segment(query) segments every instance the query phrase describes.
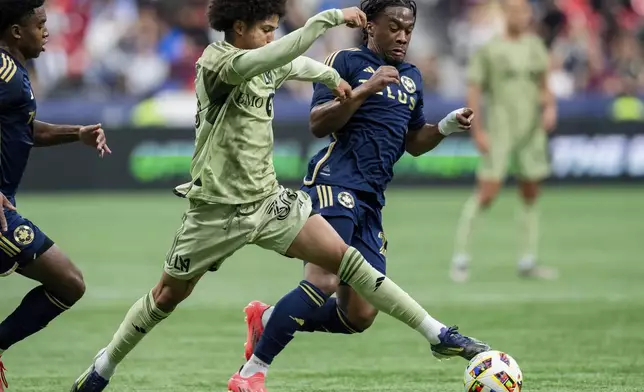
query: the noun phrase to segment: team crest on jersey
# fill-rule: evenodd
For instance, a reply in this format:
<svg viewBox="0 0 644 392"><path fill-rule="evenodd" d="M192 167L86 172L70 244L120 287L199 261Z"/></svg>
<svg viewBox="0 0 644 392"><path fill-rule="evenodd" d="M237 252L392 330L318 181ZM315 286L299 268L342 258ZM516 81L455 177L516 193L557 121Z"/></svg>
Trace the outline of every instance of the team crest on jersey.
<svg viewBox="0 0 644 392"><path fill-rule="evenodd" d="M343 206L350 209L354 208L355 204L354 198L353 197L350 193L346 192L340 192L338 195L338 202Z"/></svg>
<svg viewBox="0 0 644 392"><path fill-rule="evenodd" d="M404 88L409 94L413 94L416 92L417 88L415 82L410 77L406 76L402 76L401 79L401 84Z"/></svg>
<svg viewBox="0 0 644 392"><path fill-rule="evenodd" d="M32 228L26 225L19 225L14 231L14 238L17 243L22 246L26 246L32 243L34 239L34 232Z"/></svg>

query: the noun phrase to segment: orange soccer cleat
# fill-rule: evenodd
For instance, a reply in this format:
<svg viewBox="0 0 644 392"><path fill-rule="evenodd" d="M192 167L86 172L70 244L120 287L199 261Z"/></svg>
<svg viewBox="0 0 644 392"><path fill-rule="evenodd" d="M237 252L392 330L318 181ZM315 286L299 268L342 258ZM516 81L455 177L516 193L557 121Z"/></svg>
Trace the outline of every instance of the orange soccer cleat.
<svg viewBox="0 0 644 392"><path fill-rule="evenodd" d="M244 309L245 315L246 313L245 321L247 325L247 339L244 345L245 349L245 353L244 355L246 360L250 360L256 345L260 338L264 330L264 327L262 321L262 315L270 306L259 301L251 301Z"/></svg>
<svg viewBox="0 0 644 392"><path fill-rule="evenodd" d="M4 392L7 387L8 389L8 385L5 374L6 369L3 364L1 356L0 357L0 392Z"/></svg>
<svg viewBox="0 0 644 392"><path fill-rule="evenodd" d="M263 373L259 372L247 378L242 377L239 371L232 376L228 382L228 391L233 392L267 392L265 385L265 376Z"/></svg>

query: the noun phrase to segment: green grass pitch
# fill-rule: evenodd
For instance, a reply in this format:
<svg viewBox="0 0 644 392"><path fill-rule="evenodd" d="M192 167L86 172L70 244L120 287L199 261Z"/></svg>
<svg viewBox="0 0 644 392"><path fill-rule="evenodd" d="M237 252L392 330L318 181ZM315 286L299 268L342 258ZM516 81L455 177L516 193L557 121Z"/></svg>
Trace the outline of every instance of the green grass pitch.
<svg viewBox="0 0 644 392"><path fill-rule="evenodd" d="M642 188L549 188L545 190L542 205L542 261L560 268L561 278L554 282L523 281L515 276L517 226L515 218L517 203L514 190L507 190L491 212L478 222L474 244L473 280L465 285L454 285L447 278L455 226L460 209L470 192L466 189L390 190L385 211L390 276L438 318L513 355L525 371L525 392L622 391L644 391L641 377L644 366L644 205ZM40 225L82 268L88 287L85 299L42 332L14 347L4 355L11 392L66 392L75 378L87 367L95 353L108 342L130 305L157 282L164 258L186 203L169 192L134 194L25 195L19 199L19 210ZM190 299L166 321L155 329L119 368L109 391L225 391L227 379L241 364L245 331L241 308L253 298L273 303L301 279L301 263L250 246L227 261L222 270L203 279ZM300 334L275 362L269 374L267 387L274 392L408 391L461 392L465 360L435 361L421 336L382 314L372 329L361 335ZM0 280L0 314L7 315L33 284L16 275Z"/></svg>

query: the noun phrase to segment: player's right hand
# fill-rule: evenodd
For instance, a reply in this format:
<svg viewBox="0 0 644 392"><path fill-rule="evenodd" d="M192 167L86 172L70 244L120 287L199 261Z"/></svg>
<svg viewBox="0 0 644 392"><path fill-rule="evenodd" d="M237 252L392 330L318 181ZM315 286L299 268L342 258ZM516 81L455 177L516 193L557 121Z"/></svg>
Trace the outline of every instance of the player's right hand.
<svg viewBox="0 0 644 392"><path fill-rule="evenodd" d="M340 102L344 102L347 99L351 98L352 94L352 89L351 85L347 82L345 80L341 79L339 86L334 89L333 88L333 93L337 98Z"/></svg>
<svg viewBox="0 0 644 392"><path fill-rule="evenodd" d="M357 7L346 8L341 10L343 14L345 23L348 27L353 28L365 28L367 24L367 18L365 13Z"/></svg>
<svg viewBox="0 0 644 392"><path fill-rule="evenodd" d="M474 133L473 134L473 138L475 143L478 150L482 155L486 155L489 151L489 142L487 134L488 133L482 130L481 130Z"/></svg>
<svg viewBox="0 0 644 392"><path fill-rule="evenodd" d="M12 211L15 211L16 209L4 194L0 193L0 197L2 205L2 210L0 210L0 227L2 232L6 232L8 230L8 226L6 218L4 212L5 209Z"/></svg>
<svg viewBox="0 0 644 392"><path fill-rule="evenodd" d="M399 84L400 82L400 76L398 71L395 67L391 66L380 66L374 74L365 84L373 95L381 91L389 85L394 83Z"/></svg>

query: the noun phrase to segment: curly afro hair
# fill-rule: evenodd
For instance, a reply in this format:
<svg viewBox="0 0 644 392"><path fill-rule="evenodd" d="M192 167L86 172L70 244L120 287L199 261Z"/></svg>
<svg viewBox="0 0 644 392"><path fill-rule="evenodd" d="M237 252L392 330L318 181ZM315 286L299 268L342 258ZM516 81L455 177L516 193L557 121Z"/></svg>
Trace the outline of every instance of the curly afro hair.
<svg viewBox="0 0 644 392"><path fill-rule="evenodd" d="M0 0L0 32L5 32L6 29L15 24L19 24L23 22L24 18L34 14L36 9L44 5L45 0Z"/></svg>
<svg viewBox="0 0 644 392"><path fill-rule="evenodd" d="M227 32L233 29L234 22L240 20L250 24L265 20L274 15L278 15L281 19L286 13L286 2L289 0L210 0L207 14L210 26L217 31Z"/></svg>

